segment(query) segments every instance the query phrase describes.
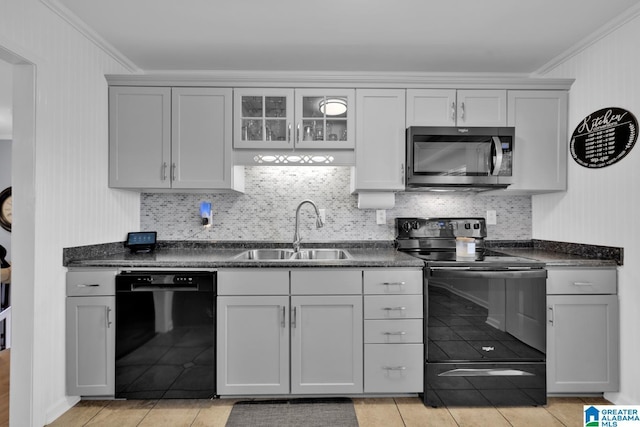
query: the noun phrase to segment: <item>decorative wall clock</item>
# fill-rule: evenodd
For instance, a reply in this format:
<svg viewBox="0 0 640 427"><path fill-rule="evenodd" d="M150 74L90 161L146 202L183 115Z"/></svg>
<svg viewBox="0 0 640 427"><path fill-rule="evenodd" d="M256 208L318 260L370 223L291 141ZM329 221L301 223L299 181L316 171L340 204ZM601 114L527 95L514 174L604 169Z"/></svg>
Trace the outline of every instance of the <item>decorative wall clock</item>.
<svg viewBox="0 0 640 427"><path fill-rule="evenodd" d="M0 226L6 230L10 232L12 225L12 196L11 187L9 187L0 192Z"/></svg>

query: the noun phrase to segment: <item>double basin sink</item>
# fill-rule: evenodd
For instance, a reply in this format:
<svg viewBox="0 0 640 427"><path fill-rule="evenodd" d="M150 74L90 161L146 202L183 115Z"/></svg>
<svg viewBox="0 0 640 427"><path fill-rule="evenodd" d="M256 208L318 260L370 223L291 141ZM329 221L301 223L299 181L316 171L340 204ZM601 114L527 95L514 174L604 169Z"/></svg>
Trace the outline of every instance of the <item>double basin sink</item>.
<svg viewBox="0 0 640 427"><path fill-rule="evenodd" d="M297 252L291 249L273 249L265 248L263 249L254 249L245 251L236 256L235 259L242 260L268 261L289 260L346 260L351 259L351 255L347 251L340 249L304 249Z"/></svg>

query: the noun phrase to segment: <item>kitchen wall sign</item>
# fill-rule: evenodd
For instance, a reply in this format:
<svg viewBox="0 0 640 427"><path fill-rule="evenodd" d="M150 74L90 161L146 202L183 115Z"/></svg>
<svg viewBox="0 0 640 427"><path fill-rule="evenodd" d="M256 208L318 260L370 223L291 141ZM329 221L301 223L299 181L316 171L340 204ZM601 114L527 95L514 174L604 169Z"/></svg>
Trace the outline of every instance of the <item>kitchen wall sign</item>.
<svg viewBox="0 0 640 427"><path fill-rule="evenodd" d="M634 146L638 136L638 121L632 113L622 108L610 107L596 111L584 118L574 131L570 143L570 152L575 161L582 166L589 168L602 168L616 163L626 156Z"/></svg>

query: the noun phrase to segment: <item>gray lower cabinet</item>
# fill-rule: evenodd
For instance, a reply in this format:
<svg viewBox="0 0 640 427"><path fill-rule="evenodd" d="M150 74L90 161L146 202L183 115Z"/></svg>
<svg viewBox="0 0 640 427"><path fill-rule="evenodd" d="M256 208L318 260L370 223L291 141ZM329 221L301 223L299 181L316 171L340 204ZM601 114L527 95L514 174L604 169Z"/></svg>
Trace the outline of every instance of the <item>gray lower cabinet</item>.
<svg viewBox="0 0 640 427"><path fill-rule="evenodd" d="M423 391L424 353L423 277L422 270L392 269L369 269L364 271L364 393L419 393Z"/></svg>
<svg viewBox="0 0 640 427"><path fill-rule="evenodd" d="M617 291L617 272L615 268L548 268L547 299L548 318L547 329L547 389L549 393L590 393L614 391L619 390L619 313Z"/></svg>
<svg viewBox="0 0 640 427"><path fill-rule="evenodd" d="M115 392L115 270L93 270L89 271L71 271L67 273L66 324L66 374L67 394L73 396L113 396Z"/></svg>
<svg viewBox="0 0 640 427"><path fill-rule="evenodd" d="M217 330L217 391L219 395L304 394L349 394L362 392L362 276L361 270L329 269L280 270L276 269L245 269L241 270L219 270L218 275Z"/></svg>

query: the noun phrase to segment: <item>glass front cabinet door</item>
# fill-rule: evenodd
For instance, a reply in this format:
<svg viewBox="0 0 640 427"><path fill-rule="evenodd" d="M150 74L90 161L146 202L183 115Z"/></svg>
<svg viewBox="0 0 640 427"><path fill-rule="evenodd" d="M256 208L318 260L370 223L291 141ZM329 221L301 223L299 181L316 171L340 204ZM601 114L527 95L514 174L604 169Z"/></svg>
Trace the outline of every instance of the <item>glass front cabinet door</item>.
<svg viewBox="0 0 640 427"><path fill-rule="evenodd" d="M261 89L243 88L234 90L234 147L252 149L314 149L318 150L341 149L353 149L355 145L354 127L351 120L355 117L354 109L355 90L297 89L279 89L271 88Z"/></svg>
<svg viewBox="0 0 640 427"><path fill-rule="evenodd" d="M234 148L263 149L280 149L293 148L294 142L293 125L294 121L293 106L294 93L293 89L234 89Z"/></svg>
<svg viewBox="0 0 640 427"><path fill-rule="evenodd" d="M298 89L295 93L296 143L297 148L324 149L352 149L355 145L355 137L353 125L355 90Z"/></svg>

